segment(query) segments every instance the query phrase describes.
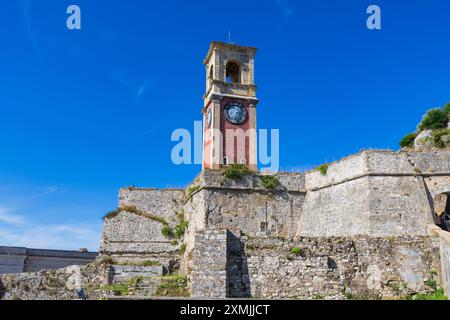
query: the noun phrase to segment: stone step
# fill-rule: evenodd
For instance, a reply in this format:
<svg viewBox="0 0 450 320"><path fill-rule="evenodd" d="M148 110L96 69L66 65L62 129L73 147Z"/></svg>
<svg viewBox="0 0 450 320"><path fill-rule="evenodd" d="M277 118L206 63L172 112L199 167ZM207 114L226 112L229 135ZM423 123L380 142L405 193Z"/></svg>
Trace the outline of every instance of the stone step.
<svg viewBox="0 0 450 320"><path fill-rule="evenodd" d="M112 281L113 283L117 283L126 282L132 279L139 277L146 277L163 276L163 266L134 266L112 265L112 276L113 274Z"/></svg>

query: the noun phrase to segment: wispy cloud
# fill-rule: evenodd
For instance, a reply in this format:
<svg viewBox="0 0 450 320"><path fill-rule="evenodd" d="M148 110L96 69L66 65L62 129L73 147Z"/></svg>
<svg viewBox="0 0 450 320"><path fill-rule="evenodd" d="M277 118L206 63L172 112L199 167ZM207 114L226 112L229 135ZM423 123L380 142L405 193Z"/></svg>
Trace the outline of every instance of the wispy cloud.
<svg viewBox="0 0 450 320"><path fill-rule="evenodd" d="M0 223L2 223L10 225L21 225L25 224L25 220L22 216L18 215L12 213L12 210L5 208L0 207Z"/></svg>
<svg viewBox="0 0 450 320"><path fill-rule="evenodd" d="M36 40L33 34L32 30L32 26L30 13L31 9L31 0L20 0L20 4L25 25L25 29L26 35L30 44L30 45L35 53L37 53L37 47Z"/></svg>
<svg viewBox="0 0 450 320"><path fill-rule="evenodd" d="M138 102L139 98L147 91L149 83L148 80L144 80L146 81L141 85L138 85L137 87L137 91L135 95L135 102Z"/></svg>
<svg viewBox="0 0 450 320"><path fill-rule="evenodd" d="M288 6L284 0L275 0L276 3L279 9L283 15L285 19L288 19L296 12Z"/></svg>
<svg viewBox="0 0 450 320"><path fill-rule="evenodd" d="M69 249L76 250L84 246L92 251L98 250L102 226L102 221L95 215L85 221L73 220L73 213L82 211L95 212L96 208L91 208L73 204L57 208L53 203L48 207L44 203L52 199L46 199L47 196L53 197L64 191L58 186L49 186L45 187L25 185L5 185L0 185L0 246L23 246L33 248L56 249ZM47 215L54 218L45 218ZM58 213L64 212L65 216Z"/></svg>
<svg viewBox="0 0 450 320"><path fill-rule="evenodd" d="M118 74L113 72L114 73L110 73L110 75L111 79L122 85L128 89L132 95L135 104L137 104L142 96L147 92L150 87L150 83L148 79L144 80L143 82L137 83L137 84L131 81L126 79Z"/></svg>
<svg viewBox="0 0 450 320"><path fill-rule="evenodd" d="M13 228L3 226L0 222L0 245L7 246L15 246L32 248L53 249L57 249L76 250L82 247L88 248L91 251L98 251L101 232L101 223L91 224L56 224L52 225L30 224L27 223Z"/></svg>
<svg viewBox="0 0 450 320"><path fill-rule="evenodd" d="M85 247L92 251L98 250L101 232L101 222L87 223L74 223L52 224L34 223L28 220L23 215L14 214L13 210L0 207L0 246L20 246L32 248L55 249L69 249L76 250L82 247Z"/></svg>

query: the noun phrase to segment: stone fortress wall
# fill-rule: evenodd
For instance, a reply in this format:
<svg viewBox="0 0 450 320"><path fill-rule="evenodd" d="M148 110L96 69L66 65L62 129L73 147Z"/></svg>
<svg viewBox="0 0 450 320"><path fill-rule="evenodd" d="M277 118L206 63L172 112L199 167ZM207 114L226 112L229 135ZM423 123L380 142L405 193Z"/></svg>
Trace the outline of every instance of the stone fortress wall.
<svg viewBox="0 0 450 320"><path fill-rule="evenodd" d="M32 249L21 247L6 247L2 246L0 249L0 274L30 272L34 272L42 270L51 270L66 267L72 265L83 265L95 260L98 254L94 252L73 251L61 250Z"/></svg>
<svg viewBox="0 0 450 320"><path fill-rule="evenodd" d="M424 283L435 278L438 272L442 279L448 272L447 266L440 263L438 252L446 253L446 247L430 234L428 226L435 223L433 201L439 194L450 193L450 151L422 152L398 152L370 149L328 165L326 175L314 170L303 173L279 173L275 175L281 184L273 190L266 190L257 175L249 175L238 181L225 179L220 171L204 170L186 190L120 189L120 204L132 204L144 210L163 217L173 226L177 223L177 215L181 210L190 224L183 238L177 245L162 236L160 223L125 212L105 221L104 232L100 254L114 256L120 259L155 259L166 265L179 260L182 272L189 275L193 297L245 296L264 297L306 297L323 296L329 298L337 298L347 294L392 296L430 290ZM186 249L180 258L178 250L183 243ZM302 252L297 255L289 251L296 247ZM212 279L222 279L212 287Z"/></svg>

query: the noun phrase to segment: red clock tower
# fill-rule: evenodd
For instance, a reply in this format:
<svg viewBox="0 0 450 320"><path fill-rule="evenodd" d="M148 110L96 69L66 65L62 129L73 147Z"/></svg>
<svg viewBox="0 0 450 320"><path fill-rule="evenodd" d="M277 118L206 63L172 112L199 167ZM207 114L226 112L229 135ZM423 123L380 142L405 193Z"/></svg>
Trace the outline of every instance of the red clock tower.
<svg viewBox="0 0 450 320"><path fill-rule="evenodd" d="M212 42L204 62L206 69L207 80L206 85L206 93L204 97L203 117L204 121L203 142L203 168L218 169L231 164L244 164L250 169L256 171L257 167L256 107L258 100L256 96L256 87L254 83L254 57L256 48L218 42Z"/></svg>

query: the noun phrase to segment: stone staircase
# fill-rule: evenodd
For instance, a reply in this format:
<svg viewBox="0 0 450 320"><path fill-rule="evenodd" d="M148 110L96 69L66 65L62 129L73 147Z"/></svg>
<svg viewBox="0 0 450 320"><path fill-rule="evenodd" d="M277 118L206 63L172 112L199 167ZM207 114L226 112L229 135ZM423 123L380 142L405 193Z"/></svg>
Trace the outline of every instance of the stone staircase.
<svg viewBox="0 0 450 320"><path fill-rule="evenodd" d="M149 297L154 295L156 291L159 284L159 282L157 278L151 277L149 278L143 278L138 281L134 289L130 290L130 292L132 296L141 297Z"/></svg>
<svg viewBox="0 0 450 320"><path fill-rule="evenodd" d="M161 276L163 275L163 266L144 266L122 265L112 265L112 283L120 283L127 282L138 277L146 278L150 277Z"/></svg>

